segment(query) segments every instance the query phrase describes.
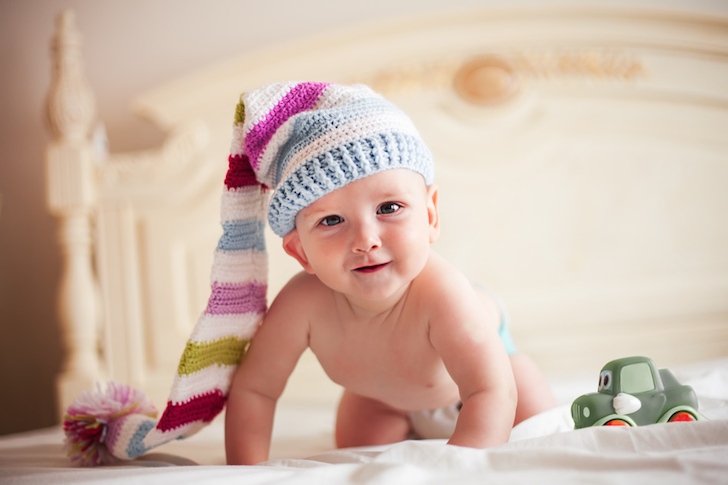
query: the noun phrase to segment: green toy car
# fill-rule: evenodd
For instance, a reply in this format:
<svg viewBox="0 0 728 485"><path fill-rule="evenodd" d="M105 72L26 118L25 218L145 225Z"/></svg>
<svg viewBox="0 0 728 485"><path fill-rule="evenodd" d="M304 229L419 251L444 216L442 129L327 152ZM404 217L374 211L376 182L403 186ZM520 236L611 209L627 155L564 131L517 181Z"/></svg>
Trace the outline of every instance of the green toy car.
<svg viewBox="0 0 728 485"><path fill-rule="evenodd" d="M599 381L598 392L586 394L576 399L572 404L571 411L576 429L594 426L641 426L650 424L681 421L698 421L705 419L697 412L698 404L697 397L692 387L680 384L669 369L657 369L652 359L637 356L619 359L607 363L601 370Z"/></svg>

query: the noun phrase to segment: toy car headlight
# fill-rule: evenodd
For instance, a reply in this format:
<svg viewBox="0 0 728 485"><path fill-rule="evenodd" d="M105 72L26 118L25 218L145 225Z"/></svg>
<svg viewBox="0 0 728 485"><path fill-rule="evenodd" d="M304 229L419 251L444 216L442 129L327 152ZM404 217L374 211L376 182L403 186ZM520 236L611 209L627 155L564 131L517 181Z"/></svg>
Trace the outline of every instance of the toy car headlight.
<svg viewBox="0 0 728 485"><path fill-rule="evenodd" d="M571 412L574 423L577 425L583 422L588 419L592 415L592 411L589 406L589 401L584 399L577 399L572 405Z"/></svg>

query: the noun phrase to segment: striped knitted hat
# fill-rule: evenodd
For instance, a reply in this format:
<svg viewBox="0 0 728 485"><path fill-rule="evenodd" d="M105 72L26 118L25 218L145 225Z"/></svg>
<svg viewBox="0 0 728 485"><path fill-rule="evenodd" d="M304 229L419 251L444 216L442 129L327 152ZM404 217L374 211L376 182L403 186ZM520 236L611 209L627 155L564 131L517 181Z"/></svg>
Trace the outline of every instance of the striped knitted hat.
<svg viewBox="0 0 728 485"><path fill-rule="evenodd" d="M265 217L275 233L282 237L295 228L296 213L319 198L351 182L387 169L406 168L421 174L428 186L433 182L434 170L431 154L409 118L399 109L366 86L288 82L268 85L242 95L236 110L229 164L221 205L223 233L215 252L211 279L212 291L207 308L196 325L184 351L165 411L159 421L150 416L150 407L142 405L134 391L122 386L110 386L104 399L117 402L101 416L105 436L94 457L81 456L72 449L84 447L83 441L67 440L70 456L92 462L108 462L116 458L132 458L171 440L190 436L206 425L223 409L234 371L261 322L266 309L267 259L264 237ZM71 408L64 424L69 428L88 421L95 402L90 394ZM131 402L137 402L132 411L126 411Z"/></svg>

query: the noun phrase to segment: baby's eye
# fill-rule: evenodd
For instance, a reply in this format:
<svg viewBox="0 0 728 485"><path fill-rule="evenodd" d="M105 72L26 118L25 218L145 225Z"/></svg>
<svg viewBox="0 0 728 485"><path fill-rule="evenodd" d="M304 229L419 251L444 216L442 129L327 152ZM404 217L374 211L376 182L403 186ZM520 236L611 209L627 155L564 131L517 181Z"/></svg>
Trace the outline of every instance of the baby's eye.
<svg viewBox="0 0 728 485"><path fill-rule="evenodd" d="M378 214L392 214L398 211L401 207L399 204L392 202L387 202L383 204L382 204L377 211Z"/></svg>
<svg viewBox="0 0 728 485"><path fill-rule="evenodd" d="M330 215L332 216L328 216L324 217L321 221L321 224L325 226L333 226L343 222L343 220L340 216L336 215Z"/></svg>

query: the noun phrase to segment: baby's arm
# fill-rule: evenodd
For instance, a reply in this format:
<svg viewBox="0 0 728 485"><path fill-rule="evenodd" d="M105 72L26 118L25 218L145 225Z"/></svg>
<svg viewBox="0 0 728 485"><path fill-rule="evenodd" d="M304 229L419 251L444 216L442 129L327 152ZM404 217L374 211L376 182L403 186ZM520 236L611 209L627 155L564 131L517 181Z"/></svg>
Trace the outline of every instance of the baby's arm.
<svg viewBox="0 0 728 485"><path fill-rule="evenodd" d="M430 340L439 353L449 373L459 388L462 406L455 430L448 443L454 445L483 448L504 443L508 440L513 425L517 400L516 387L508 356L498 334L500 323L498 312L484 306L466 279L459 275L448 277L446 283L439 286L440 295L437 300L440 305L434 311L430 326Z"/></svg>
<svg viewBox="0 0 728 485"><path fill-rule="evenodd" d="M295 284L290 283L280 293L271 306L261 326L253 340L234 377L228 398L225 427L225 439L227 460L228 464L242 464L250 465L268 460L273 422L276 403L301 354L308 345L309 329L300 295L295 289Z"/></svg>

